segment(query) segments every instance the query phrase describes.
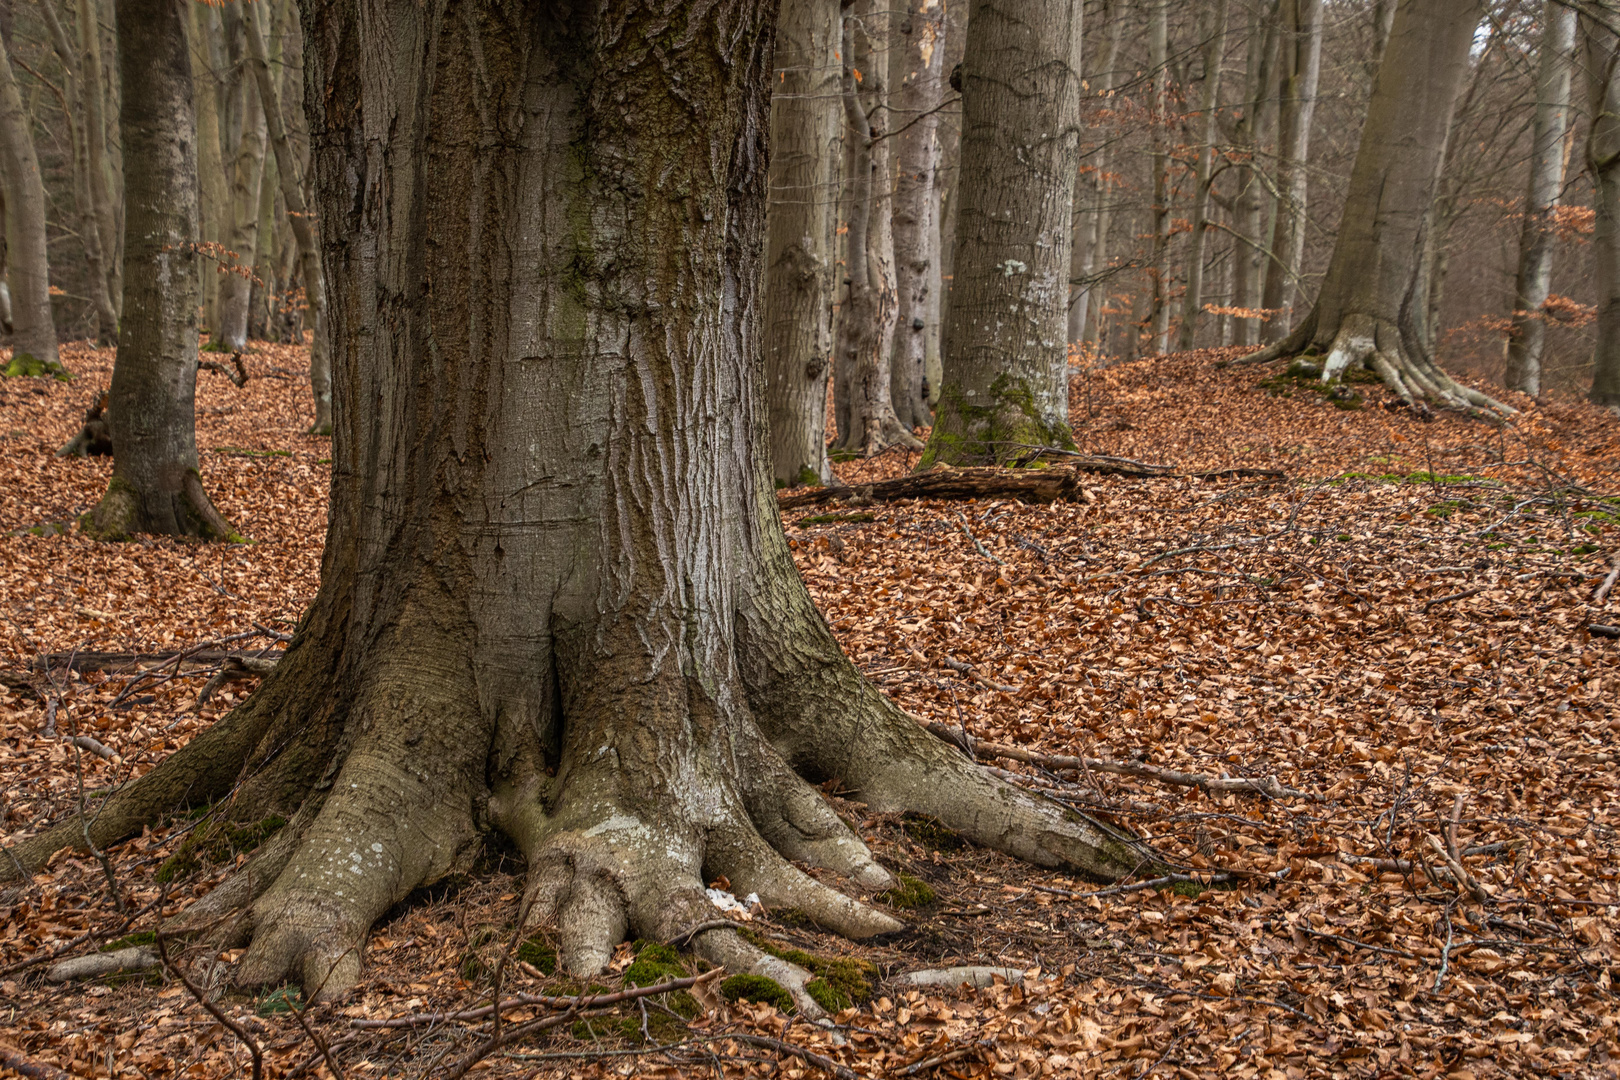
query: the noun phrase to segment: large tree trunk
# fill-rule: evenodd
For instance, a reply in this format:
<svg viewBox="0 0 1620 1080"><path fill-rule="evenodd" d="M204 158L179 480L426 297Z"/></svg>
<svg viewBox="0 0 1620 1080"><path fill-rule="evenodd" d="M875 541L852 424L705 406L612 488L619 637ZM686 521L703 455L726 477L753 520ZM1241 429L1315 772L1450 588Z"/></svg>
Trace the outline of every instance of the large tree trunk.
<svg viewBox="0 0 1620 1080"><path fill-rule="evenodd" d="M1269 248L1273 256L1267 261L1262 305L1270 314L1263 336L1272 341L1284 336L1300 294L1307 212L1309 143L1319 80L1323 14L1320 0L1283 0L1281 7L1281 32L1279 78L1280 120L1277 185L1279 192Z"/></svg>
<svg viewBox="0 0 1620 1080"><path fill-rule="evenodd" d="M848 298L840 314L835 361L835 394L842 397L837 406L837 452L847 456L872 456L895 444L918 449L922 445L897 415L893 404L891 364L898 305L891 223L892 203L887 82L883 52L887 45L889 16L885 0L860 0L843 20L843 95L850 166L847 246Z"/></svg>
<svg viewBox="0 0 1620 1080"><path fill-rule="evenodd" d="M892 403L901 424L907 428L928 426L933 423L930 401L935 390L927 379L928 316L939 253L938 200L935 185L938 164L937 119L943 88L944 37L946 25L944 0L908 0L906 15L892 41L891 72L891 110L898 167L892 214L898 309L891 373Z"/></svg>
<svg viewBox="0 0 1620 1080"><path fill-rule="evenodd" d="M831 477L826 450L826 399L832 356L833 240L842 113L839 68L840 19L837 0L783 0L774 60L778 73L771 100L771 164L765 257L763 345L774 479L779 486L827 483Z"/></svg>
<svg viewBox="0 0 1620 1080"><path fill-rule="evenodd" d="M1421 410L1425 403L1460 409L1476 406L1507 415L1514 410L1452 379L1435 364L1421 334L1429 298L1423 272L1423 256L1440 166L1458 93L1469 66L1469 49L1484 8L1478 0L1401 0L1373 89L1335 248L1315 306L1286 338L1243 360L1249 363L1268 362L1314 345L1327 353L1322 378L1331 382L1353 365L1366 364L1406 403Z"/></svg>
<svg viewBox="0 0 1620 1080"><path fill-rule="evenodd" d="M49 286L49 262L46 232L46 198L28 114L24 107L4 41L0 39L0 178L5 190L6 231L9 239L8 267L14 331L12 341L14 355L30 354L49 366L59 363Z"/></svg>
<svg viewBox="0 0 1620 1080"><path fill-rule="evenodd" d="M227 540L234 534L204 492L198 468L194 429L194 394L197 363L197 215L195 129L187 24L187 0L120 0L117 9L122 93L120 125L125 145L125 250L128 263L118 349L109 395L108 411L115 463L107 492L88 517L87 530L102 539L123 539L140 532Z"/></svg>
<svg viewBox="0 0 1620 1080"><path fill-rule="evenodd" d="M1573 53L1577 12L1557 0L1548 0L1544 8L1530 168L1516 281L1514 310L1507 343L1506 386L1537 397L1541 392L1541 363L1546 327L1542 306L1549 295L1554 245L1553 216L1561 200L1565 163L1564 144L1569 127Z"/></svg>
<svg viewBox="0 0 1620 1080"><path fill-rule="evenodd" d="M1200 24L1200 39L1204 41L1204 68L1199 120L1201 126L1187 261L1185 294L1178 343L1179 349L1188 350L1194 348L1202 307L1203 282L1209 207L1218 132L1217 117L1227 26L1227 0L1215 0L1206 11L1207 21Z"/></svg>
<svg viewBox="0 0 1620 1080"><path fill-rule="evenodd" d="M329 435L332 429L330 352L326 334L325 297L320 268L317 232L304 200L302 181L281 106L281 94L272 76L264 40L265 17L262 4L249 8L243 26L258 95L280 185L280 191L299 250L300 266L310 324L313 328L310 365L314 412L311 434Z"/></svg>
<svg viewBox="0 0 1620 1080"><path fill-rule="evenodd" d="M220 327L212 346L222 351L241 352L247 348L247 330L254 267L257 261L260 191L264 171L266 135L265 113L260 104L256 80L248 73L240 69L232 75L236 84L228 96L228 109L241 112L229 118L227 149L233 148L228 136L237 135L231 165L231 196L226 258L227 271L220 285ZM244 54L249 23L233 4L222 7L226 35L234 65L250 65Z"/></svg>
<svg viewBox="0 0 1620 1080"><path fill-rule="evenodd" d="M1589 400L1620 410L1620 38L1610 24L1584 15L1581 20L1592 123L1587 143L1587 160L1594 177L1596 218L1593 242L1597 291L1597 316L1593 382Z"/></svg>
<svg viewBox="0 0 1620 1080"><path fill-rule="evenodd" d="M1046 447L1073 448L1068 421L1067 306L1073 196L1077 167L1080 84L1081 5L1078 0L974 0L962 75L964 105L954 277L944 336L944 384L923 467L937 460L953 464L1002 463L1026 458Z"/></svg>
<svg viewBox="0 0 1620 1080"><path fill-rule="evenodd" d="M808 781L830 778L878 812L916 811L1019 857L1111 879L1157 860L1138 845L1066 808L1001 783L883 699L843 656L794 570L772 494L758 370L760 247L764 224L771 9L748 0L719 0L695 14L622 0L558 7L427 9L413 1L312 0L304 7L314 143L336 366L333 489L320 592L283 659L246 704L108 802L88 829L98 845L132 829L166 802L233 797L228 812L251 821L277 811L291 820L236 876L187 913L189 926L227 926L252 940L235 976L242 984L297 978L311 996L331 997L357 980L368 926L415 888L467 864L483 828L500 829L528 858L529 886L518 916L556 930L567 968L599 972L625 933L669 941L714 918L703 884L715 877L853 937L897 929L899 922L795 868L793 860L828 869L853 891L873 892L893 880ZM799 971L720 929L692 935L695 950L734 971L760 971L790 986L804 1012L819 1016ZM78 821L12 849L25 866L80 838Z"/></svg>

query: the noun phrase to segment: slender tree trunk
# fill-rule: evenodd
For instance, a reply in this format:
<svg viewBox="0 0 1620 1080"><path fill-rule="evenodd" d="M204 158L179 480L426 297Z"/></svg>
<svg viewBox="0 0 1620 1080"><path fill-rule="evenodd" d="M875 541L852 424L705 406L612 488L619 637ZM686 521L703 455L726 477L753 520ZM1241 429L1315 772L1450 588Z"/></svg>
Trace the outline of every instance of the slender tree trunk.
<svg viewBox="0 0 1620 1080"><path fill-rule="evenodd" d="M1025 459L1047 447L1073 448L1068 419L1067 306L1074 182L1077 174L1080 95L1081 5L1078 0L974 0L963 67L963 126L954 281L943 343L945 383L922 468L938 460L952 464Z"/></svg>
<svg viewBox="0 0 1620 1080"><path fill-rule="evenodd" d="M284 120L279 89L272 78L263 36L264 20L263 6L255 6L244 21L244 30L262 114L274 156L280 191L299 249L303 283L313 331L310 368L314 407L313 434L330 434L332 429L330 353L326 330L324 289L320 269L319 246L314 221L306 206L294 151Z"/></svg>
<svg viewBox="0 0 1620 1080"><path fill-rule="evenodd" d="M1151 296L1148 318L1151 353L1168 352L1171 303L1169 249L1171 234L1171 195L1169 175L1170 155L1168 20L1169 0L1149 0L1149 62L1151 69L1152 182L1153 186L1152 225L1153 244L1150 262Z"/></svg>
<svg viewBox="0 0 1620 1080"><path fill-rule="evenodd" d="M194 98L197 121L200 233L204 256L198 261L204 326L212 336L219 336L220 261L224 238L222 224L227 218L229 206L221 146L220 105L221 84L215 69L211 40L220 34L217 12L205 3L190 6L191 28L191 55L195 84Z"/></svg>
<svg viewBox="0 0 1620 1080"><path fill-rule="evenodd" d="M189 0L119 0L117 10L122 90L120 127L125 143L125 251L129 261L117 356L109 394L108 413L115 464L106 494L87 517L86 530L102 539L125 539L140 532L221 540L234 535L205 493L199 473L194 430L194 394L197 363L197 209L193 93L187 32Z"/></svg>
<svg viewBox="0 0 1620 1080"><path fill-rule="evenodd" d="M85 256L89 289L97 320L97 340L100 345L115 344L117 329L117 307L108 292L108 280L92 186L94 182L88 162L88 132L82 113L77 121L68 98L82 103L84 99L78 53L69 39L52 1L39 4L55 52L64 70L65 91L60 95L62 108L73 158L72 170L75 208L77 212L79 233Z"/></svg>
<svg viewBox="0 0 1620 1080"><path fill-rule="evenodd" d="M468 865L485 830L502 832L528 859L527 923L555 934L565 967L583 975L603 970L624 935L685 940L712 963L777 979L811 1019L821 1016L803 969L765 954L715 919L703 885L715 877L853 938L901 929L900 921L815 879L793 861L826 870L868 896L894 882L806 777L833 777L876 813L924 813L972 840L1039 863L1108 879L1164 865L1148 849L1074 811L997 780L884 699L843 656L794 569L772 492L758 365L773 7L722 0L695 10L627 0L446 10L407 1L314 0L304 9L311 85L327 88L311 111L336 360L331 508L320 590L283 659L247 703L99 806L97 815L11 847L0 880L41 863L63 843L107 843L176 800L230 799L221 812L249 821L277 811L290 820L235 876L184 913L188 927L227 926L247 949L234 975L238 985L296 979L314 997L338 996L358 980L367 928L411 891Z"/></svg>
<svg viewBox="0 0 1620 1080"><path fill-rule="evenodd" d="M908 0L907 12L893 41L890 83L897 175L892 214L898 303L897 324L891 370L892 401L900 423L907 428L930 426L932 419L927 368L928 322L939 254L938 196L934 185L938 166L937 111L942 101L945 21L945 0Z"/></svg>
<svg viewBox="0 0 1620 1080"><path fill-rule="evenodd" d="M4 43L0 39L0 179L6 191L6 228L9 238L9 281L14 331L12 341L14 357L30 354L46 365L58 365L57 339L53 319L46 228L46 197L29 121Z"/></svg>
<svg viewBox="0 0 1620 1080"><path fill-rule="evenodd" d="M840 315L835 363L843 369L835 378L835 393L843 392L844 403L839 406L836 449L843 455L871 456L895 444L919 449L922 445L896 414L891 398L892 386L891 362L898 304L890 217L892 205L886 80L881 50L887 40L888 0L861 0L843 20L843 96L850 167L847 185L850 193L847 244L848 299Z"/></svg>
<svg viewBox="0 0 1620 1080"><path fill-rule="evenodd" d="M826 448L827 387L832 361L833 240L842 113L838 55L840 21L837 0L783 0L777 34L771 114L771 164L765 260L763 345L774 480L777 486L826 483L831 478Z"/></svg>
<svg viewBox="0 0 1620 1080"><path fill-rule="evenodd" d="M1559 205L1564 178L1564 144L1570 124L1570 105L1576 12L1556 0L1548 0L1544 9L1530 167L1516 280L1514 311L1507 341L1506 386L1537 397L1541 392L1541 359L1546 335L1542 306L1549 295L1554 246L1553 215Z"/></svg>
<svg viewBox="0 0 1620 1080"><path fill-rule="evenodd" d="M1098 294L1101 286L1092 282L1093 276L1107 270L1113 200L1118 197L1109 178L1112 154L1106 140L1091 153L1089 177L1077 177L1075 208L1079 216L1083 200L1091 208L1075 225L1077 257L1071 252L1071 280L1071 295L1068 326L1068 341L1082 346L1099 341L1102 303ZM1110 98L1118 81L1117 72L1125 18L1125 0L1108 0L1102 14L1107 30L1106 44L1101 62L1092 80L1093 88L1101 99Z"/></svg>
<svg viewBox="0 0 1620 1080"><path fill-rule="evenodd" d="M1227 0L1216 0L1206 11L1208 22L1201 25L1201 37L1204 41L1204 79L1200 103L1201 133L1187 262L1186 289L1178 345L1183 350L1194 349L1203 301L1203 282L1210 195L1218 135L1221 71L1227 31Z"/></svg>
<svg viewBox="0 0 1620 1080"><path fill-rule="evenodd" d="M233 4L221 8L235 72L233 76L239 87L230 108L241 110L239 122L233 117L232 127L240 131L231 165L231 198L225 274L220 284L220 327L215 346L222 351L241 352L247 348L247 330L252 284L252 271L257 261L260 192L266 149L266 122L253 72L241 70L249 62L243 55L251 22Z"/></svg>
<svg viewBox="0 0 1620 1080"><path fill-rule="evenodd" d="M1281 6L1280 123L1277 183L1280 191L1269 248L1274 256L1267 261L1262 306L1272 314L1263 331L1266 340L1279 340L1290 326L1295 305L1301 298L1300 288L1307 217L1309 142L1319 79L1322 30L1321 0L1284 0Z"/></svg>
<svg viewBox="0 0 1620 1080"><path fill-rule="evenodd" d="M1251 17L1246 67L1247 88L1243 115L1238 122L1234 139L1242 162L1237 172L1233 219L1236 246L1232 306L1244 312L1259 312L1263 307L1263 285L1270 256L1267 207L1275 207L1261 159L1273 142L1278 116L1277 102L1271 92L1278 49L1280 0L1267 0ZM1258 315L1240 315L1235 318L1235 343L1246 346L1258 345L1264 323Z"/></svg>
<svg viewBox="0 0 1620 1080"><path fill-rule="evenodd" d="M94 0L78 0L78 19L80 36L82 117L86 135L88 183L98 229L99 248L102 255L106 290L116 313L121 310L123 269L121 197L122 185L114 186L112 168L107 156L108 128L105 101L105 76L100 28L101 5Z"/></svg>
<svg viewBox="0 0 1620 1080"><path fill-rule="evenodd" d="M1597 314L1593 385L1589 395L1591 402L1620 410L1620 38L1609 23L1584 15L1581 20L1590 114L1593 118L1587 145L1587 160L1594 177L1596 218L1593 241L1597 300Z"/></svg>
<svg viewBox="0 0 1620 1080"><path fill-rule="evenodd" d="M1428 294L1423 277L1425 244L1454 107L1469 66L1469 50L1484 9L1480 0L1400 0L1383 63L1376 76L1334 251L1315 306L1285 339L1243 360L1249 363L1268 362L1314 345L1327 353L1322 380L1333 381L1351 366L1364 364L1378 373L1389 388L1421 413L1429 403L1451 408L1481 407L1505 415L1514 410L1452 379L1434 363L1421 334Z"/></svg>

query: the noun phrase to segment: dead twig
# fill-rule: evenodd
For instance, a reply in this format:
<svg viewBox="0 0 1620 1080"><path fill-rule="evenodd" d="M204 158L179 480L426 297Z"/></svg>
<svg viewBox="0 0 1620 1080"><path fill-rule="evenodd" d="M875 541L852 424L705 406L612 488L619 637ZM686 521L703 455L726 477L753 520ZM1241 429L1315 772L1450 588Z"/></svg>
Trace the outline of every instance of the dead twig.
<svg viewBox="0 0 1620 1080"><path fill-rule="evenodd" d="M1594 592L1591 602L1595 605L1601 605L1620 578L1620 552L1615 555L1613 567L1603 581Z"/></svg>
<svg viewBox="0 0 1620 1080"><path fill-rule="evenodd" d="M748 1045L775 1050L779 1053L797 1057L808 1064L832 1075L840 1080L861 1080L858 1074L830 1058L795 1044L764 1036L736 1033L725 1037Z"/></svg>
<svg viewBox="0 0 1620 1080"><path fill-rule="evenodd" d="M1002 560L990 553L972 534L966 521L961 514L957 512L956 517L962 530L972 544L982 556L998 565L1005 565Z"/></svg>
<svg viewBox="0 0 1620 1080"><path fill-rule="evenodd" d="M5 1043L0 1043L0 1065L32 1080L75 1080L70 1074L53 1066L35 1061L24 1055L22 1051Z"/></svg>
<svg viewBox="0 0 1620 1080"><path fill-rule="evenodd" d="M160 930L154 937L160 961L167 972L174 976L209 1014L248 1047L252 1060L251 1080L263 1080L263 1052L258 1043L243 1026L223 1011L172 962L167 953L166 940L167 934Z"/></svg>
<svg viewBox="0 0 1620 1080"><path fill-rule="evenodd" d="M577 996L557 996L518 994L492 1005L454 1012L422 1013L382 1020L351 1019L349 1027L359 1029L389 1029L408 1028L452 1022L465 1022L489 1019L496 1011L528 1006L582 1012L630 1000L686 989L715 976L713 970L703 976L682 978L644 987L635 987L615 993Z"/></svg>
<svg viewBox="0 0 1620 1080"><path fill-rule="evenodd" d="M1021 692L1023 688L1021 685L1007 685L994 682L978 672L975 666L947 657L942 657L940 662L952 670L970 677L999 692L1013 694Z"/></svg>
<svg viewBox="0 0 1620 1080"><path fill-rule="evenodd" d="M1486 586L1481 585L1433 599L1424 604L1423 613L1427 614L1433 607L1450 602L1473 596L1485 591Z"/></svg>

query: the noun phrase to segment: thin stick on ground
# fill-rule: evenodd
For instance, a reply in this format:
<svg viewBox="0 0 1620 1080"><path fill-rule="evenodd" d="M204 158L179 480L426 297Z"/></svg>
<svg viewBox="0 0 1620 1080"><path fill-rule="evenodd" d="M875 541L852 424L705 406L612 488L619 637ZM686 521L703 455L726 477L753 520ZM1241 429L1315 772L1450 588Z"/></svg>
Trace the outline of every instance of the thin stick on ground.
<svg viewBox="0 0 1620 1080"><path fill-rule="evenodd" d="M1613 566L1608 574L1595 591L1592 598L1592 604L1597 605L1603 604L1608 595L1620 578L1620 553L1616 553Z"/></svg>
<svg viewBox="0 0 1620 1080"><path fill-rule="evenodd" d="M207 1012L236 1036L248 1049L252 1058L251 1080L263 1080L263 1051L257 1042L245 1028L222 1010L173 963L167 952L167 934L160 930L154 936L160 960L165 970L177 979Z"/></svg>

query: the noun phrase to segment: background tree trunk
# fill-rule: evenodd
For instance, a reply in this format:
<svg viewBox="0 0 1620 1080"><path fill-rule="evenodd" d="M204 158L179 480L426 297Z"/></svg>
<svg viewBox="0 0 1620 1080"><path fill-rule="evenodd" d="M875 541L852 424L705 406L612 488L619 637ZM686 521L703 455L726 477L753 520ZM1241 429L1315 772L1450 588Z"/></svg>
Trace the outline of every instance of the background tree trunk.
<svg viewBox="0 0 1620 1080"><path fill-rule="evenodd" d="M894 881L803 775L834 777L879 813L923 812L975 842L1108 879L1159 864L1150 852L1071 810L1000 782L881 697L842 654L796 574L770 486L757 361L773 9L749 0L722 0L697 10L621 0L578 6L428 8L409 0L313 0L305 10L311 86L326 87L311 115L336 356L332 500L320 591L283 658L248 702L81 821L13 847L0 879L48 857L54 845L116 835L175 800L231 797L226 813L255 820L278 810L289 821L240 873L185 913L194 928L241 909L228 934L248 947L235 981L254 985L294 976L314 998L339 995L359 978L366 929L413 889L467 865L488 822L528 857L527 919L555 931L565 966L579 974L601 971L626 933L661 941L688 934L697 952L733 971L769 974L814 1018L807 972L763 953L726 928L688 933L714 915L703 884L716 876L851 937L900 929L900 922L816 881L791 860L826 869L868 894ZM131 139L132 166L148 148Z"/></svg>
<svg viewBox="0 0 1620 1080"><path fill-rule="evenodd" d="M871 456L893 445L921 447L909 427L901 422L893 407L891 362L898 307L891 225L892 202L886 74L889 12L885 0L859 0L843 22L843 97L850 162L847 247L848 299L840 313L835 363L843 370L835 376L835 394L842 392L844 401L838 405L837 451L844 455Z"/></svg>
<svg viewBox="0 0 1620 1080"><path fill-rule="evenodd" d="M1070 304L1068 318L1068 341L1082 346L1098 342L1106 284L1092 279L1108 269L1113 204L1117 196L1117 187L1108 177L1113 154L1105 141L1090 153L1088 174L1077 177L1075 203L1075 251L1071 253ZM1102 10L1107 44L1090 82L1100 101L1110 98L1118 82L1119 55L1124 26L1126 0L1107 0ZM1089 212L1081 214L1082 207L1089 207Z"/></svg>
<svg viewBox="0 0 1620 1080"><path fill-rule="evenodd" d="M247 22L234 4L221 8L233 70L234 92L228 94L228 108L233 112L227 134L238 133L231 165L231 198L226 260L227 271L220 284L220 322L218 338L211 344L220 351L239 352L247 348L247 330L253 271L257 258L260 194L266 146L266 123L255 80L245 53Z"/></svg>
<svg viewBox="0 0 1620 1080"><path fill-rule="evenodd" d="M1150 262L1151 297L1148 304L1149 353L1168 352L1171 303L1169 247L1171 238L1170 131L1170 85L1168 12L1170 0L1148 0L1149 19L1150 115L1152 150L1152 230L1153 244Z"/></svg>
<svg viewBox="0 0 1620 1080"><path fill-rule="evenodd" d="M1277 181L1279 192L1269 248L1274 256L1267 261L1262 305L1271 315L1263 333L1264 340L1279 340L1291 325L1294 308L1299 299L1307 217L1309 144L1319 81L1322 28L1321 0L1281 0L1279 95L1280 120Z"/></svg>
<svg viewBox="0 0 1620 1080"><path fill-rule="evenodd" d="M891 370L892 401L900 424L908 428L932 425L931 397L938 389L929 385L927 371L928 322L939 254L939 217L935 179L938 166L937 122L943 91L945 0L908 0L907 12L892 40L890 78L891 110L897 166L892 218L898 306Z"/></svg>
<svg viewBox="0 0 1620 1080"><path fill-rule="evenodd" d="M1554 245L1553 215L1561 200L1564 177L1564 144L1570 122L1570 103L1576 12L1556 0L1548 0L1544 7L1531 157L1511 326L1507 339L1506 386L1536 397L1541 393L1541 361L1546 329L1542 306L1549 295Z"/></svg>
<svg viewBox="0 0 1620 1080"><path fill-rule="evenodd" d="M1237 121L1234 139L1239 157L1232 227L1239 245L1232 255L1235 262L1232 306L1244 312L1258 312L1264 307L1263 286L1271 251L1267 227L1267 206L1275 206L1261 158L1274 139L1278 109L1272 89L1279 34L1279 0L1266 0L1251 16L1246 65L1246 89L1242 116ZM1235 320L1235 343L1249 347L1259 343L1264 322L1256 315L1238 315Z"/></svg>
<svg viewBox="0 0 1620 1080"><path fill-rule="evenodd" d="M1076 0L975 0L971 8L966 55L963 63L964 105L954 277L943 342L945 383L923 466L939 460L953 464L1022 459L1042 447L1070 447L1066 315L1080 99L1081 4Z"/></svg>
<svg viewBox="0 0 1620 1080"><path fill-rule="evenodd" d="M783 0L778 27L771 112L771 155L765 262L763 345L774 480L778 486L827 483L831 477L826 448L827 386L832 363L833 240L842 113L838 55L840 18L837 0Z"/></svg>
<svg viewBox="0 0 1620 1080"><path fill-rule="evenodd" d="M1606 22L1584 15L1581 19L1590 113L1593 118L1587 145L1587 160L1594 176L1596 217L1593 244L1597 291L1597 315L1593 384L1588 398L1595 403L1620 409L1620 37Z"/></svg>
<svg viewBox="0 0 1620 1080"><path fill-rule="evenodd" d="M298 244L301 273L313 334L311 346L310 368L314 408L313 434L329 435L332 429L330 353L326 337L325 300L315 222L305 203L296 156L284 122L280 91L272 75L264 41L265 17L262 4L249 9L243 27L268 140L274 152L274 164L287 217Z"/></svg>
<svg viewBox="0 0 1620 1080"><path fill-rule="evenodd" d="M108 413L115 463L107 492L88 517L87 530L103 539L123 539L140 532L226 540L234 534L204 492L198 468L194 429L194 395L197 360L197 209L193 93L187 32L189 0L120 0L117 7L122 90L120 127L125 141L125 251L129 262L118 350L109 396Z"/></svg>
<svg viewBox="0 0 1620 1080"><path fill-rule="evenodd" d="M24 107L5 45L0 39L0 176L5 186L6 231L9 239L8 268L12 310L14 355L30 354L50 366L58 363L57 339L53 319L46 228L46 198L28 114Z"/></svg>
<svg viewBox="0 0 1620 1080"><path fill-rule="evenodd" d="M108 136L106 101L106 75L103 62L101 25L102 5L95 0L79 0L78 7L82 77L80 81L83 122L86 134L88 181L96 218L107 291L116 312L121 312L123 265L122 230L122 185L120 172L116 175L107 154Z"/></svg>
<svg viewBox="0 0 1620 1080"><path fill-rule="evenodd" d="M1194 348L1202 307L1204 267L1210 195L1218 134L1218 109L1220 101L1220 87L1227 28L1227 0L1215 0L1205 11L1207 19L1200 22L1200 37L1204 42L1203 56L1204 68L1198 123L1199 143L1187 262L1185 294L1178 343L1179 348L1186 350Z"/></svg>
<svg viewBox="0 0 1620 1080"><path fill-rule="evenodd" d="M1469 52L1483 9L1478 0L1401 0L1374 86L1335 248L1315 306L1286 338L1245 360L1262 363L1314 345L1327 353L1322 379L1334 380L1353 364L1367 364L1407 403L1416 407L1428 402L1452 408L1483 407L1506 415L1514 410L1454 380L1435 364L1422 335L1428 295L1423 270L1425 243L1454 107L1469 66Z"/></svg>

